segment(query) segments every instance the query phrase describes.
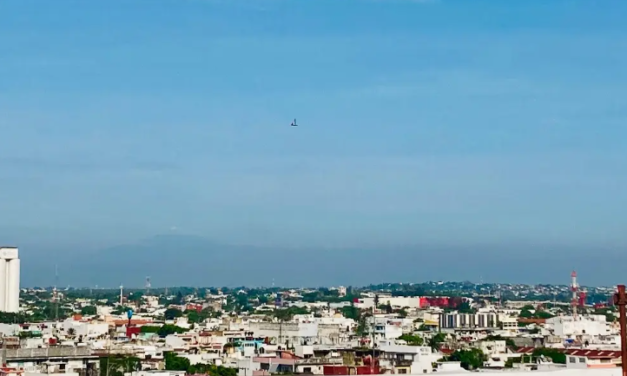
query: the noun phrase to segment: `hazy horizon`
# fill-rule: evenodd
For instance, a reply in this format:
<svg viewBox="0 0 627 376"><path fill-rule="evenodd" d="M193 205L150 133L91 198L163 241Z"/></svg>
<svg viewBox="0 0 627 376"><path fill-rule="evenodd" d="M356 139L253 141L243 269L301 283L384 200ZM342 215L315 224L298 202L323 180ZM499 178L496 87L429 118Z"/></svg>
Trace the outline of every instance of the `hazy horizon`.
<svg viewBox="0 0 627 376"><path fill-rule="evenodd" d="M602 6L583 0L505 2L452 0L315 0L189 0L61 1L3 0L0 4L0 130L4 141L0 153L0 243L20 247L23 285L53 284L55 263L63 273L63 284L141 284L146 274L166 284L260 282L275 272L285 285L328 281L346 285L368 280L430 279L565 282L571 269L579 270L583 284L616 284L623 277L619 266L627 262L627 162L627 65L625 1ZM171 264L168 269L153 260L141 264L151 254L141 242L160 234L181 234L203 238L179 249L154 246L154 254ZM271 260L227 254L272 247ZM311 253L323 253L328 260L309 261ZM106 257L105 250L120 247L126 251ZM289 127L295 117L299 127Z"/></svg>
<svg viewBox="0 0 627 376"><path fill-rule="evenodd" d="M575 249L558 245L528 244L511 247L500 244L463 244L445 246L437 244L409 244L386 248L278 247L263 245L229 244L194 235L163 234L132 242L83 253L70 253L63 249L56 249L46 257L37 259L21 247L20 254L22 261L22 282L24 286L51 286L56 283L55 272L59 273L59 286L86 287L115 287L121 284L130 287L142 287L146 276L150 276L154 287L177 286L270 286L273 282L278 286L300 287L349 285L356 286L390 282L465 281L493 283L552 284L570 284L570 272L577 269L582 286L608 286L620 283L621 268L627 257L621 249L608 247L594 249L615 262L609 263L604 259L590 260L584 248Z"/></svg>

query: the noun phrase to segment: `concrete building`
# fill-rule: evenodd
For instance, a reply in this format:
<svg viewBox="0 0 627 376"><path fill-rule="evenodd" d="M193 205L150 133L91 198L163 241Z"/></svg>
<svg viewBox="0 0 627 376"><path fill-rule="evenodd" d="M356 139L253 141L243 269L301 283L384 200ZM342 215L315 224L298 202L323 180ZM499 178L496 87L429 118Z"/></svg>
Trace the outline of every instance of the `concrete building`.
<svg viewBox="0 0 627 376"><path fill-rule="evenodd" d="M414 375L428 373L432 373L433 368L432 364L438 360L441 356L437 354L432 353L431 348L427 346L416 346L394 345L389 340L380 344L379 348L383 353L381 361L381 366L390 369L395 374L412 374Z"/></svg>
<svg viewBox="0 0 627 376"><path fill-rule="evenodd" d="M402 308L407 307L415 309L420 308L420 297L394 297L381 294L382 295L378 295L379 305L384 305L388 304L394 308ZM355 306L362 309L369 309L374 307L375 297L361 297L355 302Z"/></svg>
<svg viewBox="0 0 627 376"><path fill-rule="evenodd" d="M20 261L18 257L18 248L12 247L0 247L0 311L9 312L19 312L20 281Z"/></svg>
<svg viewBox="0 0 627 376"><path fill-rule="evenodd" d="M576 318L572 316L560 316L551 318L546 320L546 326L551 329L553 329L554 334L559 337L568 338L584 335L592 336L609 335L610 333L610 328L604 315L589 315L587 316L579 316Z"/></svg>
<svg viewBox="0 0 627 376"><path fill-rule="evenodd" d="M6 349L0 350L0 361L8 367L13 367L24 370L26 373L43 374L60 374L80 376L98 376L99 372L99 358L92 354L91 350L87 347L65 347L59 346L48 348L28 348Z"/></svg>
<svg viewBox="0 0 627 376"><path fill-rule="evenodd" d="M448 329L477 329L498 328L498 319L497 314L493 312L471 314L454 312L456 313L446 313L441 315L440 320L440 327Z"/></svg>
<svg viewBox="0 0 627 376"><path fill-rule="evenodd" d="M367 322L369 328L369 332L372 333L373 329L373 322L374 326L375 341L388 340L395 339L403 335L403 319L397 319L377 316L373 320L373 317L368 317ZM409 330L413 329L411 326Z"/></svg>
<svg viewBox="0 0 627 376"><path fill-rule="evenodd" d="M282 345L290 344L295 345L300 345L324 343L323 338L320 338L318 332L319 330L317 322L297 322L299 323L287 322L283 323L275 322L270 323L266 322L251 322L249 328L256 336L264 338L270 338L276 341L277 344Z"/></svg>

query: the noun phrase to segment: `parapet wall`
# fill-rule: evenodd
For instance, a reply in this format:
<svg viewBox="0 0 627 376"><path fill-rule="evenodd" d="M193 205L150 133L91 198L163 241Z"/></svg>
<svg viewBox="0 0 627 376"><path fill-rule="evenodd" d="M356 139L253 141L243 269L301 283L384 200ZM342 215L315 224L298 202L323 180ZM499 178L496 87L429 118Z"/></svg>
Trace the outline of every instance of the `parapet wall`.
<svg viewBox="0 0 627 376"><path fill-rule="evenodd" d="M91 348L83 346L81 347L69 347L57 346L59 347L41 348L31 348L9 349L4 349L3 351L4 359L8 360L21 359L38 358L61 357L85 357L92 356L92 352Z"/></svg>

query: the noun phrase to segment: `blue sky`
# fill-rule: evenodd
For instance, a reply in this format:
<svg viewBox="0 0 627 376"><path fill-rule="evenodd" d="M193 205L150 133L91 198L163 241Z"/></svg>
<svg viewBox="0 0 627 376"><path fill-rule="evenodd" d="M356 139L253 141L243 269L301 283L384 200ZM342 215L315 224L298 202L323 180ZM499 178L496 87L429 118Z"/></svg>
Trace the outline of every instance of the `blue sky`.
<svg viewBox="0 0 627 376"><path fill-rule="evenodd" d="M392 247L416 243L437 245L486 244L513 247L531 244L577 246L578 252L627 247L625 208L627 204L627 45L624 1L310 0L157 0L57 1L5 0L0 2L0 205L0 240L28 247L30 254L45 255L54 244L65 252L89 251L165 233L194 234L227 243L299 247ZM288 127L295 116L301 126Z"/></svg>

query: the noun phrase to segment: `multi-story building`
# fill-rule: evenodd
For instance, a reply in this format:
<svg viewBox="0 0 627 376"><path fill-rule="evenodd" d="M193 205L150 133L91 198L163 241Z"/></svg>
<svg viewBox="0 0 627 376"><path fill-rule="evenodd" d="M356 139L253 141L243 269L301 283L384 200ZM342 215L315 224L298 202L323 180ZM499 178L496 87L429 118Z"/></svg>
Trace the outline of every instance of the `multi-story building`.
<svg viewBox="0 0 627 376"><path fill-rule="evenodd" d="M18 248L12 247L0 247L0 311L9 312L19 312L20 279L20 260L18 257Z"/></svg>
<svg viewBox="0 0 627 376"><path fill-rule="evenodd" d="M498 319L497 314L493 312L475 313L462 313L455 312L451 313L445 313L440 316L440 327L447 329L475 329L498 328Z"/></svg>
<svg viewBox="0 0 627 376"><path fill-rule="evenodd" d="M438 360L441 356L432 352L430 347L426 346L415 346L395 345L388 341L382 344L378 347L383 353L380 359L380 364L382 368L388 368L395 374L418 374L431 373L433 369L432 364Z"/></svg>
<svg viewBox="0 0 627 376"><path fill-rule="evenodd" d="M565 338L581 335L595 336L611 334L610 328L604 315L590 315L588 316L579 316L576 318L572 316L560 316L551 318L546 320L546 326L553 330L554 335Z"/></svg>

